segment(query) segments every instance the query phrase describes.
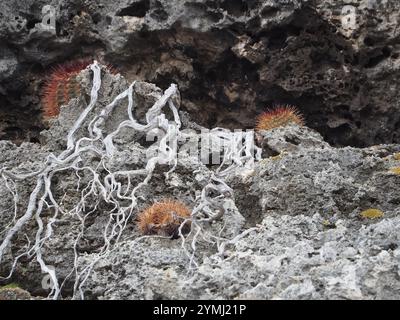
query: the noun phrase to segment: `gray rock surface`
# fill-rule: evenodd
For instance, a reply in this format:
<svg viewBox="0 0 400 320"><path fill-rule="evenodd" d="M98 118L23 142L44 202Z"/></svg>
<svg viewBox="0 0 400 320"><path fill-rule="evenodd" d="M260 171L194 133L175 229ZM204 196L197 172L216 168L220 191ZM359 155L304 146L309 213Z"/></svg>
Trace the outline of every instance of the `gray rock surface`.
<svg viewBox="0 0 400 320"><path fill-rule="evenodd" d="M47 264L54 267L60 280L65 280L61 296L91 299L360 299L399 299L400 286L399 211L400 196L398 192L399 176L391 169L400 167L399 145L387 144L362 149L353 147L335 148L326 143L320 134L309 128L291 125L266 132L258 132L257 140L263 149L263 158L250 170L233 171L225 178L235 197L225 202L227 210L222 219L204 225L192 261L185 250L193 239L193 234L186 242L156 237L141 237L135 225L135 216L144 208L162 198L176 198L193 208L194 199L205 186L215 167L203 165L197 157L181 157L174 172L166 179L167 165L158 165L149 183L138 191L138 202L117 245L99 257L98 252L104 244L103 233L113 212L104 202L94 207L95 199L90 200L83 214L88 214L83 229L78 215L70 211L80 199L82 190L90 184L89 176L81 172L78 191L76 171L68 170L54 173L51 188L63 210L54 223L53 235L47 240L42 253ZM61 114L43 134L43 146L25 143L18 147L7 141L0 142L0 171L6 167L13 168L13 173L39 170L51 152L57 156L65 147L65 134L84 107L84 97L79 97L61 109ZM131 130L124 130L115 139L116 153L105 162L109 171L128 170L142 167L146 162L148 146L141 135ZM23 213L36 179L28 178L21 183L0 184L0 241L4 240L9 224ZM20 259L11 278L3 283L12 281L35 296L47 296L46 278L35 259L25 256ZM1 276L7 276L14 258L27 250L38 229L37 221L32 218L13 239L0 264ZM99 101L93 115L104 107L129 84L122 76L105 73L100 91ZM137 117L141 118L146 110L161 96L162 91L154 85L140 82L134 91L138 102ZM73 278L70 274L74 261L74 247L78 254L76 264L80 269L93 263L93 267L81 289L73 291ZM127 115L122 103L104 125L106 132L112 131ZM83 165L95 168L98 160L95 154L85 153L80 160ZM385 215L372 220L360 214L369 208L380 209ZM90 72L86 70L79 75L88 92L90 88ZM223 251L220 240L210 243L217 235L227 240ZM51 217L51 210L46 210L41 214L46 221ZM79 138L86 134L86 123L77 133ZM196 127L189 121L185 121L183 129ZM131 184L140 183L140 178L133 178ZM17 201L17 211L12 207L13 199ZM179 107L180 98L174 95L174 100Z"/></svg>
<svg viewBox="0 0 400 320"><path fill-rule="evenodd" d="M250 225L259 225L258 229L229 247L224 256L208 252L197 270L187 277L185 267L187 263L174 245L167 241L157 239L144 242L127 241L97 265L88 283L89 294L100 299L341 299L399 299L400 284L398 277L400 271L399 230L399 196L397 190L398 176L388 171L399 163L393 157L393 153L399 150L399 146L391 145L365 149L345 148L338 149L330 147L314 132L304 127L291 126L264 133L265 139L276 145L275 140L283 140L288 136L296 138L299 142L296 149L286 153L279 158L270 157L262 160L256 167L251 177L230 176L238 206ZM370 220L359 215L362 211L371 207L383 209L385 216L377 220Z"/></svg>
<svg viewBox="0 0 400 320"><path fill-rule="evenodd" d="M97 265L88 283L88 295L100 299L399 299L400 283L398 279L400 252L398 248L399 238L399 221L398 217L356 227L347 219L338 219L333 227L326 227L320 214L308 215L271 215L263 219L258 231L241 240L222 257L215 255L208 256L191 277L187 276L185 269L187 262L183 258L178 246L171 246L167 241L151 240L141 243L125 242L115 251Z"/></svg>

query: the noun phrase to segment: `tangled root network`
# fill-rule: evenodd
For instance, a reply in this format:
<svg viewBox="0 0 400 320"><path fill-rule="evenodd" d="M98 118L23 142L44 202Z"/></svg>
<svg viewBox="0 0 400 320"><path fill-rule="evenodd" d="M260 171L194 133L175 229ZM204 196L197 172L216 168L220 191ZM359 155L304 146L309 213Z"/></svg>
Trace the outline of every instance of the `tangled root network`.
<svg viewBox="0 0 400 320"><path fill-rule="evenodd" d="M59 155L49 154L40 169L36 172L20 173L7 168L0 168L0 176L13 198L15 210L14 219L4 231L0 248L0 263L4 260L5 254L21 231L28 224L35 225L36 231L34 242L30 243L25 252L14 258L8 278L12 276L19 261L23 256L35 259L43 272L51 278L52 286L49 298L58 299L62 297L61 293L67 279L73 282L73 297L84 299L84 285L96 263L116 246L128 223L133 223L138 210L138 191L149 182L156 167L161 164L169 169L165 174L165 178L176 169L178 163L177 152L178 139L185 139L185 133L180 130L181 122L173 98L177 93L177 86L172 84L146 113L146 123L139 123L133 116L136 103L134 99L135 81L125 91L116 96L112 102L97 112L99 90L102 82L100 65L95 61L88 68L92 69L93 81L90 96L90 101L69 130L66 138L67 146ZM251 131L239 136L236 131L231 133L217 129L210 130L215 139L220 139L227 148L224 149L221 164L213 170L208 182L191 205L192 211L174 202L162 202L162 209L168 213L159 220L159 207L150 208L153 230L146 230L140 238L159 236L164 223L173 221L173 230L167 230L166 235L174 235L181 243L182 250L188 258L188 272L195 272L198 265L195 256L197 242L201 239L215 244L218 253L223 254L226 246L233 243L253 230L249 229L231 239L226 239L207 230L211 221L218 220L225 214L226 201L232 201L233 197L232 189L226 184L224 179L228 173L240 168L247 168L260 158L260 151L253 143ZM157 129L164 134L150 147L156 147L158 153L146 161L144 167L123 171L116 171L108 165L116 150L113 139L122 129L145 133ZM79 234L75 236L74 257L69 274L63 277L62 283L56 269L46 264L44 257L44 251L57 226L55 222L61 217L74 216L83 224ZM94 258L84 265L77 263L82 254L77 249L78 242L83 236L85 219L99 209L99 203L106 203L114 209L101 212L109 218L103 229L103 246L94 252ZM68 211L62 204L62 199L52 192L54 185L53 177L57 172L72 171L76 174L80 198ZM106 132L105 122L117 106L121 107L126 99L127 120L122 120L114 131ZM29 179L35 183L25 208L20 207L16 210L19 197L16 185L25 183ZM85 155L94 155L100 160L96 165L91 166L84 163ZM79 186L80 174L88 175L91 179L83 186ZM122 192L121 177L127 181L140 181L135 184L129 182ZM135 219L144 222L148 217L149 211L142 216ZM169 108L172 119L168 119L163 110ZM45 212L51 214L43 217ZM88 212L88 207L93 209Z"/></svg>

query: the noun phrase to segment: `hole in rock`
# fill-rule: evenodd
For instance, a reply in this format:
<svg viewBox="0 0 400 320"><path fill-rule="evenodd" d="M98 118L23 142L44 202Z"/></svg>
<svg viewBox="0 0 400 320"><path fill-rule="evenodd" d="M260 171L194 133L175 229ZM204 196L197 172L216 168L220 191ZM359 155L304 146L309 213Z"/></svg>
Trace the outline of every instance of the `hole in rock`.
<svg viewBox="0 0 400 320"><path fill-rule="evenodd" d="M127 16L140 17L144 17L149 10L150 8L150 1L148 0L142 0L137 2L133 2L130 6L127 7L122 9L116 13L116 16Z"/></svg>

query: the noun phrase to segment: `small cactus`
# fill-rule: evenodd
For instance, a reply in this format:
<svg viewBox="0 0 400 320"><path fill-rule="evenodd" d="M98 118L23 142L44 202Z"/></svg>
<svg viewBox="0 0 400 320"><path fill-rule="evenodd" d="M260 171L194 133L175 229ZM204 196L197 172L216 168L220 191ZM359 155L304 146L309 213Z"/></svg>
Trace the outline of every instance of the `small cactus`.
<svg viewBox="0 0 400 320"><path fill-rule="evenodd" d="M56 117L59 113L61 105L66 104L72 99L80 95L81 91L81 87L77 79L77 75L90 64L90 61L87 60L83 61L79 61L57 66L50 75L43 88L42 99L42 107L43 115L45 119Z"/></svg>
<svg viewBox="0 0 400 320"><path fill-rule="evenodd" d="M138 215L137 222L138 228L143 235L155 235L168 236L172 238L177 238L179 235L179 228L185 219L191 218L191 210L182 203L174 200L165 200L160 202L156 202ZM182 233L184 234L190 232L190 221L187 221L182 228Z"/></svg>
<svg viewBox="0 0 400 320"><path fill-rule="evenodd" d="M280 106L273 109L269 110L259 115L257 118L256 131L265 130L270 130L278 127L282 127L287 125L291 123L295 123L299 125L304 125L304 120L302 116L299 112L296 107L292 106Z"/></svg>

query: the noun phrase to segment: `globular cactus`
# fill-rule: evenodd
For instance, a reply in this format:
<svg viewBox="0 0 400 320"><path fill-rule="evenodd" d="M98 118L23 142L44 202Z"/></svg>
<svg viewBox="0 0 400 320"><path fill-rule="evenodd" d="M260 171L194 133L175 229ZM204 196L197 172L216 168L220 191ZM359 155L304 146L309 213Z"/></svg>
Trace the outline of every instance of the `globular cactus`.
<svg viewBox="0 0 400 320"><path fill-rule="evenodd" d="M42 93L42 111L44 119L52 118L58 116L60 110L60 106L68 103L72 99L80 96L82 92L82 88L77 78L78 74L92 63L92 59L87 59L83 60L79 60L63 64L56 67L49 76L45 83ZM107 71L112 74L116 74L118 70L108 63L106 66Z"/></svg>
<svg viewBox="0 0 400 320"><path fill-rule="evenodd" d="M191 210L182 203L174 200L162 200L164 201L157 202L152 205L139 214L137 220L137 225L140 232L144 235L154 235L167 236L173 238L177 238L179 235L179 228L183 222L191 216ZM190 230L190 221L186 221L182 228L182 234L187 234Z"/></svg>
<svg viewBox="0 0 400 320"><path fill-rule="evenodd" d="M42 95L42 110L44 119L52 118L58 115L60 110L60 106L68 103L73 98L78 97L81 93L81 86L77 79L77 75L92 62L88 60L81 60L61 65L55 68L47 80L43 88Z"/></svg>
<svg viewBox="0 0 400 320"><path fill-rule="evenodd" d="M295 123L299 125L304 125L304 120L302 116L299 112L296 107L292 106L280 106L273 109L267 111L261 114L257 117L256 130L270 130L279 127L283 127L291 123Z"/></svg>

